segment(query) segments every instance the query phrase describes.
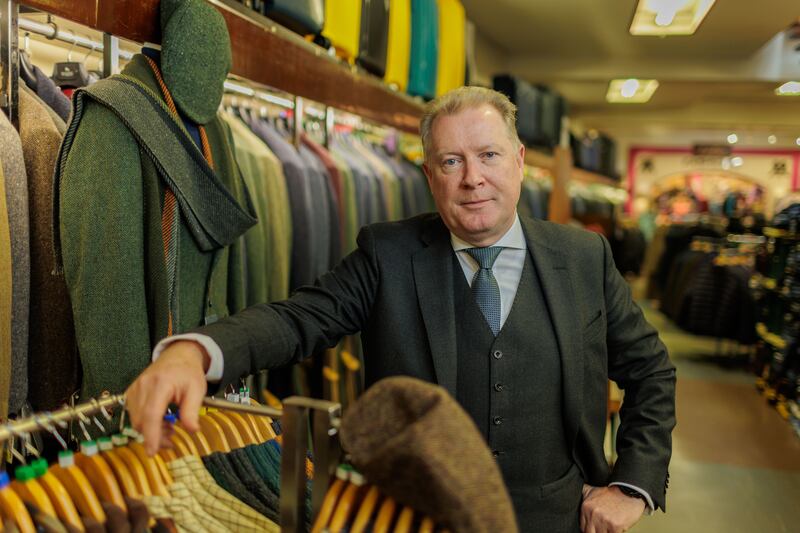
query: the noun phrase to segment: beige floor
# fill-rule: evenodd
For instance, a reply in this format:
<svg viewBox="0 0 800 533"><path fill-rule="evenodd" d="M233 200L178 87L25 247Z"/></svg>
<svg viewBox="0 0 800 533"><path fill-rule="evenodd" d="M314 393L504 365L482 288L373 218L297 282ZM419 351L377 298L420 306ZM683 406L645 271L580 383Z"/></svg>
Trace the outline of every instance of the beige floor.
<svg viewBox="0 0 800 533"><path fill-rule="evenodd" d="M648 318L658 329L678 370L677 399L677 426L673 434L673 452L670 487L667 497L667 512L644 518L633 530L637 533L735 533L800 532L800 438L755 389L753 376L744 371L735 356L714 356L717 347L715 341L684 334L657 312L645 307Z"/></svg>

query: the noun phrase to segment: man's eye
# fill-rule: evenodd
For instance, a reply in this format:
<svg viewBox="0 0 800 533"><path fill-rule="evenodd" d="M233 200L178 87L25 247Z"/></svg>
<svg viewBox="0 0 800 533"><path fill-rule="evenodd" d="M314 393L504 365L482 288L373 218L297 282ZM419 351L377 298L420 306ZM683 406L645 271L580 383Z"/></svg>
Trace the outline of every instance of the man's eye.
<svg viewBox="0 0 800 533"><path fill-rule="evenodd" d="M445 166L454 166L458 163L457 159L455 159L451 158L444 161L443 164Z"/></svg>
<svg viewBox="0 0 800 533"><path fill-rule="evenodd" d="M487 152L484 154L485 158L489 159L493 158L498 155L496 152L489 151L491 152Z"/></svg>

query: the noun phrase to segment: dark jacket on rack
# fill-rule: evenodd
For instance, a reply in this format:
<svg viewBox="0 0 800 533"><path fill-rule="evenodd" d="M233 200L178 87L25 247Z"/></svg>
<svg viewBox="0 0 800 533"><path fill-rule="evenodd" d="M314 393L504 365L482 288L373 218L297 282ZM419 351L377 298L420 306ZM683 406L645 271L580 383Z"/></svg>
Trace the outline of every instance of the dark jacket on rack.
<svg viewBox="0 0 800 533"><path fill-rule="evenodd" d="M241 234L255 223L250 200L232 153L230 131L217 116L205 125L214 163L212 170L180 121L168 111L152 71L142 55L135 56L122 73L77 91L73 99L74 113L60 153L56 177L55 226L61 241L56 241L56 255L61 258L73 309L77 342L83 369L82 396L97 396L103 389L121 393L149 363L151 347L167 334L169 310L173 313L174 332L182 332L241 309L245 305L244 262ZM179 227L170 242L176 255L174 284L170 283L161 218L166 186L174 192L180 215Z"/></svg>
<svg viewBox="0 0 800 533"><path fill-rule="evenodd" d="M29 334L29 397L34 410L51 410L69 402L71 395L78 389L80 366L76 348L71 306L63 273L57 273L53 250L53 173L62 138L45 107L24 90L20 92L20 132L28 178L29 204L30 211L31 295Z"/></svg>
<svg viewBox="0 0 800 533"><path fill-rule="evenodd" d="M608 243L600 236L551 223L521 218L533 272L538 273L538 284L545 306L531 313L545 312L552 327L546 336L554 339L561 396L561 407L567 459L576 466L565 475L571 488L576 478L598 487L617 480L640 486L652 496L656 506L664 509L674 416L675 373L663 344L632 300L628 286L615 268ZM440 384L456 399L470 395L471 390L462 391L457 323L464 311L455 305L455 261L449 232L438 215L424 215L403 221L369 226L359 234L359 248L311 287L300 288L288 301L252 307L232 317L198 330L217 341L225 356L223 384L234 382L244 374L297 361L334 344L344 335L362 331L367 386L392 375L405 375ZM610 472L603 450L606 421L607 379L615 380L626 392L618 440L619 458ZM486 355L503 366L508 390L519 392L538 387L527 373L514 373L515 357L497 351ZM504 424L502 428L509 449L531 450L529 441ZM524 516L535 503L515 500L518 516ZM527 482L509 488L511 493L538 490ZM514 480L514 465L500 460L504 475ZM523 359L536 349L522 347ZM580 483L576 493L567 498L580 498ZM517 320L526 321L524 312Z"/></svg>

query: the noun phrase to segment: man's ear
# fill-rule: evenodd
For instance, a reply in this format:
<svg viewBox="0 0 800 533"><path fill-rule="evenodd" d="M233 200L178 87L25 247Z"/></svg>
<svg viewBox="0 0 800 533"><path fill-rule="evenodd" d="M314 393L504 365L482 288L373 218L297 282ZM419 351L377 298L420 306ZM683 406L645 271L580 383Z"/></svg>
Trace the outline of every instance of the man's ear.
<svg viewBox="0 0 800 533"><path fill-rule="evenodd" d="M430 188L432 178L431 171L428 165L427 161L424 161L422 165L422 169L427 179Z"/></svg>

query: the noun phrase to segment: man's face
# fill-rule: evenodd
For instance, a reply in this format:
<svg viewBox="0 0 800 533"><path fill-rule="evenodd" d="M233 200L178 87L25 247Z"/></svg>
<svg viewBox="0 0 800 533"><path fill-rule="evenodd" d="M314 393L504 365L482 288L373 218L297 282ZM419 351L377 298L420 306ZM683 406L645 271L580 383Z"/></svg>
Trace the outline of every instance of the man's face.
<svg viewBox="0 0 800 533"><path fill-rule="evenodd" d="M483 105L464 109L455 114L438 116L431 127L431 153L426 155L424 170L438 210L449 230L462 239L475 246L487 246L497 241L513 224L523 176L524 146L518 146L511 139L501 115L492 105Z"/></svg>

